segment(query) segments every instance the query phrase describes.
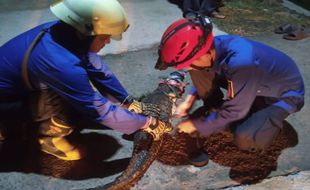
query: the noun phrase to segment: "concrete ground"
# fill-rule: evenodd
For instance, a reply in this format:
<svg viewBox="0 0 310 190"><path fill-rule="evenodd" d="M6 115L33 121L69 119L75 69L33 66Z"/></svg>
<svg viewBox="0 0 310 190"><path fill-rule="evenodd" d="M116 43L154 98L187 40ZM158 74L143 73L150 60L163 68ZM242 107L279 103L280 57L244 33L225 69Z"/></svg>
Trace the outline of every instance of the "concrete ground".
<svg viewBox="0 0 310 190"><path fill-rule="evenodd" d="M298 140L294 146L283 150L276 161L276 167L262 182L251 185L241 185L229 177L230 168L211 161L207 166L200 168L186 165L180 166L171 166L155 161L140 181L133 189L153 190L158 189L174 190L185 189L248 189L252 190L271 189L292 189L296 190L305 189L310 189L310 151L310 130L308 126L309 116L309 96L306 97L306 103L301 112L291 115L287 121L292 125L298 136ZM120 80L132 95L138 96L155 89L160 76L168 74L171 70L160 72L153 69L156 59L156 47L165 28L172 22L181 17L181 11L174 5L162 0L120 0L128 14L131 26L121 42L113 42L100 52L105 62L113 69ZM100 163L93 163L93 167L96 167L96 175L83 176L78 179L53 177L53 175L43 175L39 172L18 169L0 170L0 189L6 190L13 189L22 189L26 190L39 189L52 190L57 189L80 189L93 187L110 182L118 175L127 163L132 151L132 142L124 139L120 133L108 130L84 130L84 135L91 137L96 137L97 152L102 150L102 154L106 154ZM39 1L31 0L20 2L16 0L1 0L0 5L0 45L19 33L41 23L55 19L47 8L52 0ZM282 39L281 35L266 33L260 36L253 37L253 39L263 42L284 51L296 61L303 75L306 88L306 94L310 93L308 88L310 84L309 71L309 57L310 38L298 41L289 41ZM217 35L226 33L215 27L214 33ZM0 163L1 167L6 163Z"/></svg>

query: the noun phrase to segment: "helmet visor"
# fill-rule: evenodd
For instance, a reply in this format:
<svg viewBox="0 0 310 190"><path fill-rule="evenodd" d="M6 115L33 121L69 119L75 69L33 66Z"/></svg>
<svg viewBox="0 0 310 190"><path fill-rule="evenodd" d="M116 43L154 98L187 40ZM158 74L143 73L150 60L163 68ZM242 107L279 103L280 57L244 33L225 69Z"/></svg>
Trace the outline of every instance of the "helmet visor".
<svg viewBox="0 0 310 190"><path fill-rule="evenodd" d="M163 61L162 61L160 56L159 56L157 61L155 65L155 69L160 70L166 70L168 68L168 64L167 64Z"/></svg>
<svg viewBox="0 0 310 190"><path fill-rule="evenodd" d="M111 37L110 38L116 41L118 41L122 40L122 34L118 34L120 35L111 35Z"/></svg>

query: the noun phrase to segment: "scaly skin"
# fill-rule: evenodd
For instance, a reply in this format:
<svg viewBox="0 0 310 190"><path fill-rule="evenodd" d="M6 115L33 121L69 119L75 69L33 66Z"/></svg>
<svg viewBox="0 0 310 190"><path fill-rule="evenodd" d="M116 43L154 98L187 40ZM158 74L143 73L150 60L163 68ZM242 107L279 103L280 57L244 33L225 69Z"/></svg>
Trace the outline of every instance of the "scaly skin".
<svg viewBox="0 0 310 190"><path fill-rule="evenodd" d="M158 156L164 143L165 135L164 135L157 141L153 141L153 137L149 134L143 131L138 131L134 136L134 148L133 152L132 157L128 166L119 177L117 177L115 181L100 187L93 188L93 189L120 190L128 190L138 182L142 177L149 167ZM158 105L161 110L161 112L159 117L162 121L169 122L172 114L175 98L168 96L169 93L174 93L178 90L175 87L169 86L166 84L160 84L156 90L142 98L142 102L150 103Z"/></svg>
<svg viewBox="0 0 310 190"><path fill-rule="evenodd" d="M112 190L127 190L131 188L139 179L141 179L144 174L155 159L156 159L159 152L163 143L163 138L162 138L158 141L153 141L152 136L143 132L139 132L136 136L138 138L134 141L138 143L134 150L133 155L127 168L116 180L111 183L106 185L103 189Z"/></svg>
<svg viewBox="0 0 310 190"><path fill-rule="evenodd" d="M153 141L153 137L145 132L140 131L135 134L134 139L134 150L129 164L127 168L116 180L111 183L104 186L104 189L111 190L125 190L129 189L141 178L149 167L157 157L163 143L163 137L161 137L159 141ZM158 89L141 100L144 102L151 103L158 105L162 111L160 117L164 121L168 121L172 114L173 103L166 94L163 93L162 89ZM164 86L160 86L160 88L164 88ZM169 90L167 87L165 90Z"/></svg>

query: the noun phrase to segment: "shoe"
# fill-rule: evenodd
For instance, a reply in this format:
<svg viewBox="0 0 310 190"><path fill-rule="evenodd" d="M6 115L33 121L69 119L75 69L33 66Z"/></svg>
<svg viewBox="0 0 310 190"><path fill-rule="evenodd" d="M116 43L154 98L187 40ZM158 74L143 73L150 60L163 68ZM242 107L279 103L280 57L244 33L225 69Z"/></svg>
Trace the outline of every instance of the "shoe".
<svg viewBox="0 0 310 190"><path fill-rule="evenodd" d="M214 11L211 13L211 17L218 18L219 19L223 19L227 17L225 15L221 15L219 12L215 11Z"/></svg>
<svg viewBox="0 0 310 190"><path fill-rule="evenodd" d="M208 156L207 152L206 152L202 150L198 150L200 151L196 152L189 156L189 163L194 166L198 167L202 167L208 164L209 160L209 156Z"/></svg>
<svg viewBox="0 0 310 190"><path fill-rule="evenodd" d="M277 34L283 34L292 32L296 30L297 28L298 30L298 26L293 24L285 23L287 24L283 24L279 26L276 28L275 28L274 32Z"/></svg>
<svg viewBox="0 0 310 190"><path fill-rule="evenodd" d="M39 143L41 146L41 150L46 153L57 157L58 158L62 160L71 160L71 161L75 160L79 160L85 157L86 156L84 148L79 148L71 144L63 137L41 137L43 138L39 138Z"/></svg>
<svg viewBox="0 0 310 190"><path fill-rule="evenodd" d="M300 27L295 30L287 33L288 34L283 35L283 38L287 40L302 40L302 39L310 37L310 29L308 28Z"/></svg>

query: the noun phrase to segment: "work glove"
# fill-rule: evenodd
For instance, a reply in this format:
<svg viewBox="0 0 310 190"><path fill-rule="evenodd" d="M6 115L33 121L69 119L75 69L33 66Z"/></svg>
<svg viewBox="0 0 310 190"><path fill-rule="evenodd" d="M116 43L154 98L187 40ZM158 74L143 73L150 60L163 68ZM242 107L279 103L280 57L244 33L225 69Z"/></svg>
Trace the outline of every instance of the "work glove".
<svg viewBox="0 0 310 190"><path fill-rule="evenodd" d="M151 116L149 116L146 124L143 128L142 126L142 130L152 135L154 141L158 141L163 134L166 133L167 133L173 130L173 128L171 124L167 122L164 122Z"/></svg>
<svg viewBox="0 0 310 190"><path fill-rule="evenodd" d="M185 120L180 123L176 126L178 132L181 133L185 133L191 136L191 137L195 137L198 136L198 132L192 120L188 119L186 120Z"/></svg>
<svg viewBox="0 0 310 190"><path fill-rule="evenodd" d="M134 100L133 101L128 107L128 110L135 113L140 114L142 114L148 116L159 117L160 113L160 109L157 105L148 103L141 102Z"/></svg>

